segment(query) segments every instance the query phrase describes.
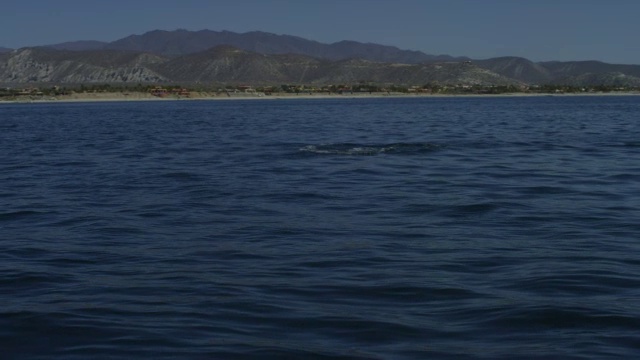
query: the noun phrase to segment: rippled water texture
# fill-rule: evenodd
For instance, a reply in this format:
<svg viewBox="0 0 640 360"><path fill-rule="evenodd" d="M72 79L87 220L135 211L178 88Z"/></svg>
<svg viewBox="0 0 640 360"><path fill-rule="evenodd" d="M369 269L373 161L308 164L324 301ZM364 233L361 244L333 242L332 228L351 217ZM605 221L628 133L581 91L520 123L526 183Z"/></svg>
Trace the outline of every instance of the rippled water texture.
<svg viewBox="0 0 640 360"><path fill-rule="evenodd" d="M424 359L428 358L475 359L548 358L571 359L634 358L640 356L640 97L461 98L90 103L0 105L0 345L3 359L142 359Z"/></svg>

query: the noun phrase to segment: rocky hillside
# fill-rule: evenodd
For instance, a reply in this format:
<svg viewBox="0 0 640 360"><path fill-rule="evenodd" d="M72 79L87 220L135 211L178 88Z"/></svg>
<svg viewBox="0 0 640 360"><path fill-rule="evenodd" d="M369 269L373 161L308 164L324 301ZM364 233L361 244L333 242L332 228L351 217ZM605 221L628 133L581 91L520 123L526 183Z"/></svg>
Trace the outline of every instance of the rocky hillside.
<svg viewBox="0 0 640 360"><path fill-rule="evenodd" d="M576 61L572 62L543 62L539 64L549 70L556 82L564 78L574 78L588 75L623 74L627 76L636 78L640 77L640 66L636 65L626 65L610 64L597 61Z"/></svg>
<svg viewBox="0 0 640 360"><path fill-rule="evenodd" d="M484 60L474 61L474 63L483 68L506 77L530 84L549 84L579 86L618 86L635 87L640 81L640 65L624 65L610 64L594 61L550 62L543 62L535 63L523 58L513 57L501 57Z"/></svg>
<svg viewBox="0 0 640 360"><path fill-rule="evenodd" d="M313 76L326 67L326 61L316 59L300 55L267 55L250 52L227 46L219 46L206 51L171 59L157 67L159 72L169 78L189 82L255 83L263 84L310 83L310 79L318 76Z"/></svg>
<svg viewBox="0 0 640 360"><path fill-rule="evenodd" d="M237 84L244 83L272 85L286 83L295 84L331 84L363 82L415 85L423 85L427 83L481 85L516 85L518 81L507 78L466 62L460 62L413 64L383 63L357 59L337 61L323 60L301 55L270 55L251 52L227 46L221 46L201 52L172 58L143 53L108 50L78 52L45 48L26 48L2 55L0 66L0 83L8 84L27 83L223 83Z"/></svg>
<svg viewBox="0 0 640 360"><path fill-rule="evenodd" d="M628 75L620 72L607 72L605 73L588 73L556 79L554 80L553 84L560 85L566 85L578 87L597 87L601 86L608 87L640 87L640 77Z"/></svg>
<svg viewBox="0 0 640 360"><path fill-rule="evenodd" d="M108 83L131 82L162 82L168 80L152 70L150 66L165 61L157 56L147 54L111 51L88 51L82 52L64 51L42 48L25 48L4 54L0 58L0 83L11 84L40 83Z"/></svg>
<svg viewBox="0 0 640 360"><path fill-rule="evenodd" d="M301 55L267 55L250 52L226 46L221 46L199 53L173 59L157 67L159 73L170 79L182 79L189 82L238 82L272 84L292 83L307 84L331 84L361 82L404 84L423 84L437 82L441 84L461 84L504 85L518 83L473 65L458 62L434 64L413 64L383 63L357 59L334 61L323 60Z"/></svg>
<svg viewBox="0 0 640 360"><path fill-rule="evenodd" d="M516 79L525 83L532 84L545 84L550 82L554 76L550 71L541 65L530 61L524 58L516 57L500 57L484 60L478 60L474 61L475 64L485 69L509 78Z"/></svg>

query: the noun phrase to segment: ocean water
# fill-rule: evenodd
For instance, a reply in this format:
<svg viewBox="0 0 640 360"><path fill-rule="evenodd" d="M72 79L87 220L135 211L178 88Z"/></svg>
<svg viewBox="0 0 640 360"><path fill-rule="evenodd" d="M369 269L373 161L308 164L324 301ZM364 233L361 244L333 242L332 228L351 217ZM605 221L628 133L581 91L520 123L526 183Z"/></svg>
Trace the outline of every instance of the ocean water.
<svg viewBox="0 0 640 360"><path fill-rule="evenodd" d="M0 357L7 359L586 359L640 358L640 97L559 97L192 101L99 103L0 104Z"/></svg>

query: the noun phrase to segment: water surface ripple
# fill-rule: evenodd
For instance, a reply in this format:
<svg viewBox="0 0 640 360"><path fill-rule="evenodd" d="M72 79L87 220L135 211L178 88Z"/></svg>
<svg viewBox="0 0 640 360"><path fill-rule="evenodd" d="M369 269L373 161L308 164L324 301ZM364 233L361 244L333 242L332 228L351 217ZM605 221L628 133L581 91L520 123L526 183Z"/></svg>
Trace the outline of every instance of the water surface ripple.
<svg viewBox="0 0 640 360"><path fill-rule="evenodd" d="M149 359L418 359L431 358L472 359L551 358L574 359L633 358L640 356L640 147L639 98L608 97L464 98L89 103L0 105L0 349L6 359L144 358Z"/></svg>

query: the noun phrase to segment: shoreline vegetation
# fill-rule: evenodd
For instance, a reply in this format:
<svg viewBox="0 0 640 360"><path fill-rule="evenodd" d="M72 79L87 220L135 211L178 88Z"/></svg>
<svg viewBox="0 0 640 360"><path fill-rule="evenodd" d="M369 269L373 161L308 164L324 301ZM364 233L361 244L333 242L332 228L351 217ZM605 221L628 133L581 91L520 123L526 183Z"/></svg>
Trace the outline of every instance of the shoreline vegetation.
<svg viewBox="0 0 640 360"><path fill-rule="evenodd" d="M259 99L263 100L284 99L334 99L377 98L421 98L444 97L497 97L520 96L618 96L640 95L640 89L632 88L578 88L558 86L546 86L519 88L515 87L482 87L466 86L448 87L444 86L402 87L381 88L362 85L358 87L326 87L321 89L290 86L273 87L229 86L215 90L189 89L178 86L163 87L159 86L140 86L132 88L113 87L109 85L97 85L89 87L82 85L78 88L68 89L55 86L47 88L28 87L16 89L8 88L0 89L0 103L67 102L139 101L206 100L240 100Z"/></svg>

